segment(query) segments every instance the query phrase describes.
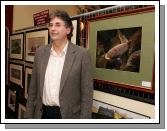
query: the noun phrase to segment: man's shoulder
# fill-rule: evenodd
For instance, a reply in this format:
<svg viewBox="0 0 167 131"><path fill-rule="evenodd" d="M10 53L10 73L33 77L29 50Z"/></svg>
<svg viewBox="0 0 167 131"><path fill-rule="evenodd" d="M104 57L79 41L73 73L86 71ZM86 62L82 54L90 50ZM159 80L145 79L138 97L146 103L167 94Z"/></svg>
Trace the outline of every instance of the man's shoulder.
<svg viewBox="0 0 167 131"><path fill-rule="evenodd" d="M72 44L71 42L71 44L76 51L80 53L86 53L87 51L87 49L78 45Z"/></svg>
<svg viewBox="0 0 167 131"><path fill-rule="evenodd" d="M44 49L46 49L50 47L50 44L46 44L48 45L43 45L39 47L36 49L36 53L42 52L46 50Z"/></svg>

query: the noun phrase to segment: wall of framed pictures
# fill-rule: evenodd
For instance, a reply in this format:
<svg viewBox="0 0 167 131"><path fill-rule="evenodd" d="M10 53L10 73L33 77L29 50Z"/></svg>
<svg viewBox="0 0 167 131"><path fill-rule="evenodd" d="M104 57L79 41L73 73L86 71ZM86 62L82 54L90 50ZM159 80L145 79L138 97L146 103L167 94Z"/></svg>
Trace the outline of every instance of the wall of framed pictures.
<svg viewBox="0 0 167 131"><path fill-rule="evenodd" d="M26 109L26 105L28 94L28 90L30 82L32 71L33 64L34 60L35 52L37 48L43 45L49 44L49 37L48 30L46 26L43 26L39 27L35 27L28 29L24 29L15 32L9 36L9 50L8 55L9 53L8 62L8 73L6 77L8 78L6 89L7 98L8 100L6 104L6 111L11 113L10 114L14 117L11 118L15 118L22 119L23 117L24 112Z"/></svg>
<svg viewBox="0 0 167 131"><path fill-rule="evenodd" d="M106 117L112 118L122 117L136 119L147 119L154 118L155 110L154 74L154 41L153 37L154 31L154 10L154 6L144 5L131 5L127 6L117 6L110 8L79 15L72 17L72 20L74 28L73 36L71 42L88 49L92 57L94 85L94 105L92 109L94 119ZM33 65L35 52L38 47L48 44L50 40L46 26L42 26L40 27L35 27L18 30L11 34L9 40L9 69L8 99L8 103L7 105L10 111L14 113L16 118L22 119L25 110L26 102L28 95L28 90L32 72L32 67ZM119 41L123 42L131 41L131 49L113 54L124 55L124 57L117 57L112 61L109 62L104 59L104 54L110 54L111 48L118 48L119 45L123 45ZM136 65L132 66L127 65L132 61L133 56L140 58ZM139 23L137 21L144 18L142 17L149 17L149 21L143 21ZM146 35L149 31L150 38L146 40ZM129 23L125 22L129 19L133 19L133 21ZM138 107L137 109L129 104L132 103ZM106 108L111 108L113 111L106 110ZM146 41L151 43L152 44L146 45ZM144 107L145 110L140 110L140 107ZM114 112L119 115L114 117ZM105 113L110 114L107 117ZM137 45L133 44L137 41ZM112 47L108 44L112 43ZM119 63L125 60L124 63ZM110 58L111 54L107 56ZM145 62L147 58L149 61ZM113 24L117 22L117 25ZM108 43L105 46L104 43ZM126 47L125 43L123 47ZM126 77L128 75L130 79ZM149 24L151 27L148 26L148 22ZM149 53L147 50L149 48Z"/></svg>

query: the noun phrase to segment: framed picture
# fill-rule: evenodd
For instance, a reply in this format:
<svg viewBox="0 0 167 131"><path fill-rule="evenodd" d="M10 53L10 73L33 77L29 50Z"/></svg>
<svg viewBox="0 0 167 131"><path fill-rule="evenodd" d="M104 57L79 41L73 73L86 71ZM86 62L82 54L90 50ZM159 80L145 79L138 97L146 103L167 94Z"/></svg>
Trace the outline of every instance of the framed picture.
<svg viewBox="0 0 167 131"><path fill-rule="evenodd" d="M24 45L23 47L24 43L24 34L22 33L18 33L20 34L12 34L10 37L10 48L9 46L10 51L9 56L10 58L19 59L23 59L23 53Z"/></svg>
<svg viewBox="0 0 167 131"><path fill-rule="evenodd" d="M112 105L105 103L102 102L97 100L93 100L93 105L92 109L93 115L92 115L94 119L150 119L150 117L145 115L140 114L126 109Z"/></svg>
<svg viewBox="0 0 167 131"><path fill-rule="evenodd" d="M15 112L16 98L16 92L13 91L9 89L8 92L8 107L14 112Z"/></svg>
<svg viewBox="0 0 167 131"><path fill-rule="evenodd" d="M9 31L8 27L5 26L5 67L7 70L5 72L5 85L8 85L9 83L9 78L8 80L9 76L9 70L8 72L9 66L9 37L10 39L9 35Z"/></svg>
<svg viewBox="0 0 167 131"><path fill-rule="evenodd" d="M9 72L10 75L9 80L14 83L21 86L23 89L22 82L23 78L22 80L23 77L22 74L23 76L23 66L21 65L14 64L10 63L9 66L9 70L10 74Z"/></svg>
<svg viewBox="0 0 167 131"><path fill-rule="evenodd" d="M115 12L99 17L88 19L88 39L87 43L89 48L89 51L92 57L93 70L93 74L94 80L102 83L106 83L112 86L131 89L150 93L154 94L154 53L155 35L154 37L155 31L155 6L149 6L143 8L137 9L133 9L123 10L119 10L119 12ZM147 18L147 20L144 19Z"/></svg>
<svg viewBox="0 0 167 131"><path fill-rule="evenodd" d="M46 29L44 30L40 30L36 31L26 32L25 36L26 38L26 47L25 60L31 62L35 61L34 60L35 52L38 47L45 45L47 45L49 40L48 39L48 30Z"/></svg>
<svg viewBox="0 0 167 131"><path fill-rule="evenodd" d="M25 94L24 92L25 96L26 100L28 97L28 91L30 84L32 72L32 68L26 67L25 70Z"/></svg>
<svg viewBox="0 0 167 131"><path fill-rule="evenodd" d="M18 119L24 119L24 114L26 110L26 107L19 103L18 108Z"/></svg>
<svg viewBox="0 0 167 131"><path fill-rule="evenodd" d="M78 45L79 44L78 41L77 37L78 39L79 29L79 19L77 18L71 18L73 26L73 35L71 39L71 41L73 44L77 44Z"/></svg>
<svg viewBox="0 0 167 131"><path fill-rule="evenodd" d="M86 36L87 38L87 22L88 18L85 16L81 17L80 16L79 23L79 34L78 32L79 35L78 40L79 38L78 42L79 40L79 44L81 47L88 48L87 40Z"/></svg>

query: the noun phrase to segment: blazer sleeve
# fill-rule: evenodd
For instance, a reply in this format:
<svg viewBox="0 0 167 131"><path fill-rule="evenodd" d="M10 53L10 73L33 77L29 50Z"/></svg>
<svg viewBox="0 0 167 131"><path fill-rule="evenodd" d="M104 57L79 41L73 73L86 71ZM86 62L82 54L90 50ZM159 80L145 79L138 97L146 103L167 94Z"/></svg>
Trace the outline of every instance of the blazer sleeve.
<svg viewBox="0 0 167 131"><path fill-rule="evenodd" d="M93 82L91 74L91 60L90 56L87 51L88 50L86 50L83 55L82 60L81 78L81 113L80 118L83 119L91 119L92 115L92 110L93 94Z"/></svg>
<svg viewBox="0 0 167 131"><path fill-rule="evenodd" d="M24 118L29 119L27 118L32 119L34 115L34 112L36 104L37 88L37 63L38 55L37 50L35 56L34 60L32 73L31 77L30 86L28 90L28 97L26 106L26 110L24 116Z"/></svg>

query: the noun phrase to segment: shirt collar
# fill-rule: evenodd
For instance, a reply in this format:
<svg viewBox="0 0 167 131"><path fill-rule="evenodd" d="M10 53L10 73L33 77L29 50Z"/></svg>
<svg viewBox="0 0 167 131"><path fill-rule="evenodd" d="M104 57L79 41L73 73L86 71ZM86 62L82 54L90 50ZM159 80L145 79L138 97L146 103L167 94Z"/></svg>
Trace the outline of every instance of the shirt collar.
<svg viewBox="0 0 167 131"><path fill-rule="evenodd" d="M59 56L67 55L66 54L67 52L68 42L69 44L68 40L65 46ZM55 56L58 56L58 54L54 51L53 46L52 44L51 50L51 54Z"/></svg>

